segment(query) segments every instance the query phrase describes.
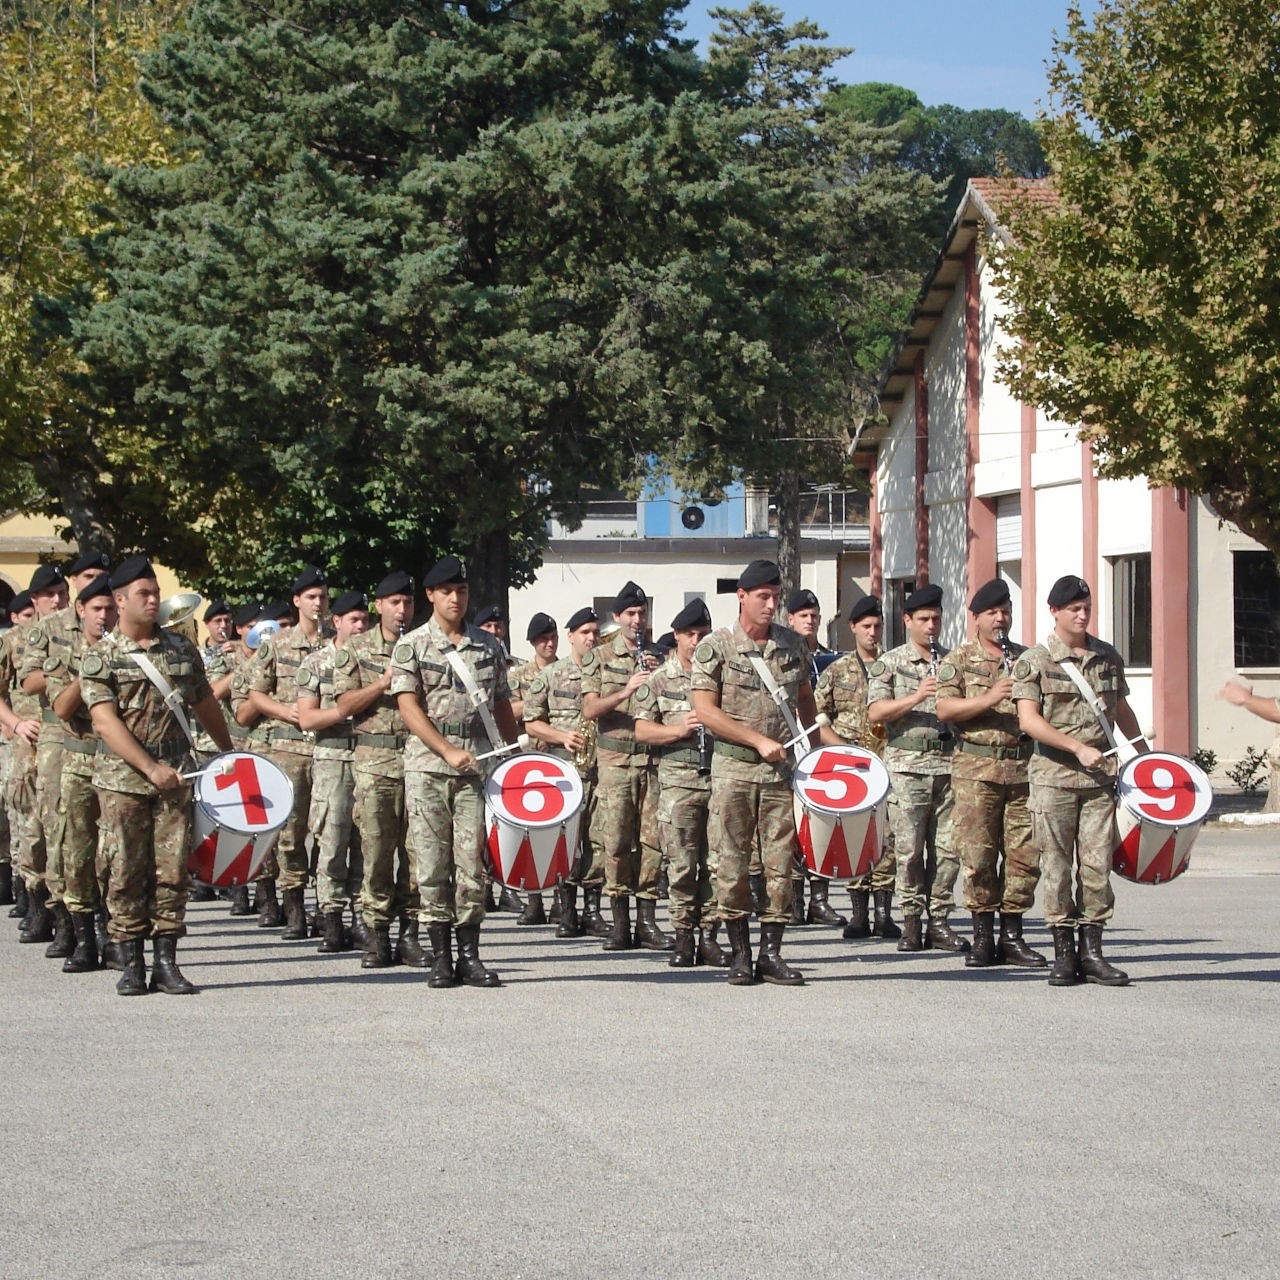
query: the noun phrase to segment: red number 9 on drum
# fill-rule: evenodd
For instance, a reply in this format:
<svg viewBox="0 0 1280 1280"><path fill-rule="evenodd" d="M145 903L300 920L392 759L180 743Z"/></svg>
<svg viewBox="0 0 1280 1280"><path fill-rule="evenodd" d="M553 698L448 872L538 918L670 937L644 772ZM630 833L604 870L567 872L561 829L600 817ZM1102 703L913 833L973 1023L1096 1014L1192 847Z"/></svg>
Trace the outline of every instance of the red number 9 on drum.
<svg viewBox="0 0 1280 1280"><path fill-rule="evenodd" d="M870 766L870 757L855 755L848 747L841 750L822 751L810 769L809 780L800 787L803 797L813 803L829 810L852 811L860 809L868 799L869 789L864 774Z"/></svg>
<svg viewBox="0 0 1280 1280"><path fill-rule="evenodd" d="M1130 780L1134 789L1130 802L1143 815L1170 823L1180 822L1188 818L1197 807L1198 795L1196 784L1189 772L1177 758L1166 755L1154 756L1141 756L1131 765Z"/></svg>

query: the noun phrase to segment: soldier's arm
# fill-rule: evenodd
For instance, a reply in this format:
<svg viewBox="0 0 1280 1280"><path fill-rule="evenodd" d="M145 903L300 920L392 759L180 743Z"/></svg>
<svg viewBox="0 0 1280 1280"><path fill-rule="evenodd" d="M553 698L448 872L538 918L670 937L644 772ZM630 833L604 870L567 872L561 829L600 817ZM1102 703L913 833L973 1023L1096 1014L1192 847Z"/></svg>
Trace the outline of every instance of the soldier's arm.
<svg viewBox="0 0 1280 1280"><path fill-rule="evenodd" d="M259 690L251 689L245 701L257 714L259 718L266 717L282 721L297 726L299 722L297 709L274 698Z"/></svg>
<svg viewBox="0 0 1280 1280"><path fill-rule="evenodd" d="M222 751L227 752L233 751L234 747L219 703L211 691L193 705L192 710L201 725Z"/></svg>
<svg viewBox="0 0 1280 1280"><path fill-rule="evenodd" d="M184 785L184 780L176 770L154 759L142 746L121 719L114 702L102 701L91 706L90 713L95 731L107 747L160 790L176 789Z"/></svg>
<svg viewBox="0 0 1280 1280"><path fill-rule="evenodd" d="M1242 707L1258 717L1273 723L1280 723L1280 702L1273 698L1262 697L1253 693L1251 684L1233 678L1227 682L1217 696L1236 706Z"/></svg>
<svg viewBox="0 0 1280 1280"><path fill-rule="evenodd" d="M348 721L351 717L343 712L339 706L325 709L321 708L319 699L309 695L300 695L296 705L299 727L305 731L313 732L333 727Z"/></svg>
<svg viewBox="0 0 1280 1280"><path fill-rule="evenodd" d="M786 753L778 742L753 729L748 725L729 716L721 709L719 692L697 688L692 693L693 706L701 722L716 738L754 749L765 761L779 761L785 758Z"/></svg>
<svg viewBox="0 0 1280 1280"><path fill-rule="evenodd" d="M40 695L45 692L47 683L45 673L41 670L36 670L27 675L21 682L22 690L30 695Z"/></svg>
<svg viewBox="0 0 1280 1280"><path fill-rule="evenodd" d="M903 718L931 696L935 692L936 683L933 677L925 677L913 691L901 697L892 699L882 698L870 703L868 707L868 719L887 724Z"/></svg>
<svg viewBox="0 0 1280 1280"><path fill-rule="evenodd" d="M473 769L477 763L471 752L455 746L440 734L427 715L415 691L402 691L396 695L398 708L407 728L437 755L453 768L463 772Z"/></svg>
<svg viewBox="0 0 1280 1280"><path fill-rule="evenodd" d="M525 732L531 737L540 742L564 747L572 751L579 751L585 743L581 733L558 728L543 720L534 720L525 722Z"/></svg>
<svg viewBox="0 0 1280 1280"><path fill-rule="evenodd" d="M521 733L521 729L513 709L513 704L510 699L499 697L494 700L493 712L496 723L505 742L510 743L515 742Z"/></svg>
<svg viewBox="0 0 1280 1280"><path fill-rule="evenodd" d="M64 721L69 721L81 708L83 704L79 679L75 678L57 694L52 707L55 714Z"/></svg>
<svg viewBox="0 0 1280 1280"><path fill-rule="evenodd" d="M1037 701L1029 698L1017 698L1016 703L1020 730L1044 745L1074 756L1084 768L1093 768L1102 762L1103 753L1096 748L1088 745L1053 727L1044 717Z"/></svg>
<svg viewBox="0 0 1280 1280"><path fill-rule="evenodd" d="M230 673L216 681L211 683L211 687L216 700L223 701L229 696L233 677Z"/></svg>
<svg viewBox="0 0 1280 1280"><path fill-rule="evenodd" d="M598 719L622 706L644 682L648 678L649 672L642 670L637 670L622 688L609 695L583 692L583 714L585 718L592 720Z"/></svg>

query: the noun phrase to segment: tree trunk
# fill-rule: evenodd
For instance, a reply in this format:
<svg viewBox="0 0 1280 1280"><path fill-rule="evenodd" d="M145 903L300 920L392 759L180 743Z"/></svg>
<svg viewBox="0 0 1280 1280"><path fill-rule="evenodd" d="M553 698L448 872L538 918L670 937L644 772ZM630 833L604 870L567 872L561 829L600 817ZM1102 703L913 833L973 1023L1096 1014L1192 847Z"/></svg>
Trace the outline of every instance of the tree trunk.
<svg viewBox="0 0 1280 1280"><path fill-rule="evenodd" d="M489 605L501 605L505 617L510 620L508 595L509 577L510 537L505 529L482 534L472 543L467 563L471 610L473 615Z"/></svg>
<svg viewBox="0 0 1280 1280"><path fill-rule="evenodd" d="M1275 813L1280 812L1280 732L1278 732L1267 751L1266 756L1269 769L1269 778L1267 795L1263 808L1264 813Z"/></svg>
<svg viewBox="0 0 1280 1280"><path fill-rule="evenodd" d="M78 472L71 472L59 467L51 478L55 481L63 512L69 523L80 552L92 550L106 552L108 556L114 556L115 539L98 510L90 487L85 483L86 477Z"/></svg>
<svg viewBox="0 0 1280 1280"><path fill-rule="evenodd" d="M778 532L778 563L782 584L783 602L791 592L800 586L801 558L800 553L800 477L796 470L788 469L779 473L774 487Z"/></svg>

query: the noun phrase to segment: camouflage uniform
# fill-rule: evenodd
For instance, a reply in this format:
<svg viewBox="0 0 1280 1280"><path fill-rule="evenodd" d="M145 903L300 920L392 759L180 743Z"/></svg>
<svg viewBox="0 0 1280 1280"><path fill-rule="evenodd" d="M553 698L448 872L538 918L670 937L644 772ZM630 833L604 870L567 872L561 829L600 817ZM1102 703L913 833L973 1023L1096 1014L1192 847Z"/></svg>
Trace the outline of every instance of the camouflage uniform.
<svg viewBox="0 0 1280 1280"><path fill-rule="evenodd" d="M1109 756L1095 769L1084 769L1073 755L1037 743L1029 768L1031 816L1034 840L1040 851L1046 923L1050 926L1102 925L1112 916L1114 899L1110 883L1111 862L1116 838L1114 784L1117 763ZM1083 743L1105 751L1111 746L1096 716L1062 668L1067 661L1076 664L1112 722L1119 700L1129 695L1122 659L1113 647L1089 635L1085 657L1077 657L1054 632L1043 645L1026 650L1015 665L1013 699L1034 701L1050 726ZM1078 866L1078 895L1073 894L1073 852Z"/></svg>
<svg viewBox="0 0 1280 1280"><path fill-rule="evenodd" d="M792 874L797 844L790 762L766 763L752 749L716 739L713 755L708 828L708 846L719 850L715 900L720 920L741 920L752 914L747 872L758 841L766 882L768 906L760 917L763 924L784 924L790 920L793 900ZM691 690L718 693L722 713L780 742L792 736L779 708L748 660L753 653L763 658L793 709L801 686L809 684L810 658L805 642L790 629L772 623L763 646L755 643L736 622L731 631L718 631L700 642L694 654Z"/></svg>
<svg viewBox="0 0 1280 1280"><path fill-rule="evenodd" d="M934 697L928 699L886 727L888 737L884 757L894 786L889 799L889 815L897 857L897 892L905 916L920 916L926 912L931 919L944 920L954 905L953 890L960 864L952 848L953 795L950 781L953 739L942 734L936 717ZM868 703L900 699L914 692L929 673L930 658L920 655L915 645L909 641L879 658L868 671Z"/></svg>
<svg viewBox="0 0 1280 1280"><path fill-rule="evenodd" d="M228 656L217 646L207 646L200 650L207 678L211 687L228 676L233 675L237 665L235 655ZM229 733L237 750L248 750L248 731L235 722L230 689L226 695L218 700ZM205 729L196 721L192 725L198 751L205 756L219 753L220 749Z"/></svg>
<svg viewBox="0 0 1280 1280"><path fill-rule="evenodd" d="M1028 800L1027 763L1032 753L1031 742L1020 732L1014 701L1006 698L995 708L953 727L957 743L952 757L953 819L953 846L962 863L965 905L972 912L1022 915L1031 908L1039 875L1040 854L1033 843ZM938 698L983 697L1005 674L1003 658L990 656L976 637L946 654L938 669ZM1024 647L1010 643L1013 655L1021 655Z"/></svg>
<svg viewBox="0 0 1280 1280"><path fill-rule="evenodd" d="M344 911L350 901L358 895L363 873L358 835L353 834L355 732L348 721L316 732L312 770L311 802L308 826L317 845L317 898L320 911ZM317 699L322 710L332 710L335 704L334 681L337 646L333 641L306 656L297 674L298 695Z"/></svg>
<svg viewBox="0 0 1280 1280"><path fill-rule="evenodd" d="M46 837L37 796L38 743L35 747L16 735L10 745L9 800L17 819L20 851L14 868L23 878L29 891L44 883L47 857ZM9 705L20 719L41 722L40 740L48 736L43 721L43 708L39 698L23 692L17 674L25 656L26 636L32 622L14 627L0 639L0 685L9 688Z"/></svg>
<svg viewBox="0 0 1280 1280"><path fill-rule="evenodd" d="M294 807L276 845L276 859L279 865L279 887L283 891L305 887L310 869L306 845L311 804L313 748L313 736L284 721L271 720L270 759L289 777L294 793ZM297 626L273 634L264 640L244 671L249 689L266 694L287 706L295 705L298 691L297 676L304 658L322 648L327 641L320 635L311 643Z"/></svg>
<svg viewBox="0 0 1280 1280"><path fill-rule="evenodd" d="M192 787L188 784L161 793L129 764L103 745L94 758L93 783L98 791L101 811L100 840L108 847L110 934L118 943L145 936L184 936L190 847ZM146 649L116 629L82 655L80 666L81 693L87 708L110 702L138 743L156 760L184 773L193 767L192 749L173 712L166 706L158 690L128 656L143 651L190 708L212 695L196 645L175 632L159 629L151 646Z"/></svg>
<svg viewBox="0 0 1280 1280"><path fill-rule="evenodd" d="M363 874L360 898L362 918L369 928L388 927L393 920L420 912L421 902L408 841L404 756L407 733L394 696L388 691L354 719L354 821L363 859ZM398 641L385 639L379 625L353 639L335 654L333 688L334 698L380 681Z"/></svg>
<svg viewBox="0 0 1280 1280"><path fill-rule="evenodd" d="M870 722L867 715L868 697L868 679L866 667L860 655L855 651L843 656L827 666L819 678L815 690L815 703L818 713L829 716L832 730L846 743L862 747L883 757L886 739L886 726ZM850 880L848 886L851 892L890 891L895 887L896 859L891 831L887 836L884 852L871 871Z"/></svg>
<svg viewBox="0 0 1280 1280"><path fill-rule="evenodd" d="M478 926L484 918L483 851L485 832L482 776L479 772L459 773L412 733L407 738L404 761L407 806L422 906L418 918L426 925L455 922L459 927ZM394 646L391 695L409 692L417 696L435 729L453 745L479 756L499 744L490 743L479 715L445 655L455 650L470 670L477 688L486 695L490 706L509 699L506 662L501 645L488 633L466 624L461 643L455 647L434 618Z"/></svg>
<svg viewBox="0 0 1280 1280"><path fill-rule="evenodd" d="M524 722L543 721L555 728L569 733L582 731L582 668L571 656L556 661L536 674L524 693ZM539 750L574 763L582 781L584 796L579 828L579 856L574 862L569 879L571 883L597 889L603 888L604 880L603 862L594 859L590 831L595 812L597 769L594 746L590 746L580 759L564 747L541 743Z"/></svg>
<svg viewBox="0 0 1280 1280"><path fill-rule="evenodd" d="M596 720L598 780L595 811L592 817L590 836L593 847L593 868L597 862L603 865L606 895L656 900L661 858L657 827L657 786L651 786L652 773L648 751L634 740L634 695L612 711ZM607 643L584 654L581 682L583 695L611 696L623 688L637 669L637 658L619 632Z"/></svg>
<svg viewBox="0 0 1280 1280"><path fill-rule="evenodd" d="M657 818L660 840L669 865L669 907L672 924L679 929L693 929L712 915L717 857L708 850L707 823L711 778L699 772L698 739L696 735L651 749L658 760L659 793ZM691 711L690 676L673 653L633 696L637 719L666 725L681 719Z"/></svg>
<svg viewBox="0 0 1280 1280"><path fill-rule="evenodd" d="M235 722L234 716L248 699L250 691L250 665L253 660L254 654L246 655L241 646L228 660L232 670L232 682L228 699L232 713L232 726L230 730L236 749L272 757L271 746L273 727L277 722L266 716L261 717L248 729ZM254 882L275 882L280 872L274 845L261 863Z"/></svg>
<svg viewBox="0 0 1280 1280"><path fill-rule="evenodd" d="M542 669L537 664L536 658L508 668L508 682L512 702L524 700L531 685Z"/></svg>

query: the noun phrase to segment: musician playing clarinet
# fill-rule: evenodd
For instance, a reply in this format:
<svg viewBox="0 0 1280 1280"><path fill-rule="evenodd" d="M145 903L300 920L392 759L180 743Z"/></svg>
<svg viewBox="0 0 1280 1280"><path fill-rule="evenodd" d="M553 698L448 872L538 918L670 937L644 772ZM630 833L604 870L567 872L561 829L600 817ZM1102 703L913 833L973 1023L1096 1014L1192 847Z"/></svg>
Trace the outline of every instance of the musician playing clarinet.
<svg viewBox="0 0 1280 1280"><path fill-rule="evenodd" d="M939 717L953 726L956 743L952 758L953 844L962 866L965 904L972 915L974 938L965 966L979 968L1004 963L1033 968L1047 966L1045 958L1025 945L1022 932L1022 916L1031 907L1039 874L1039 853L1032 839L1027 770L1033 743L1019 728L1017 710L1012 700L1014 664L1024 649L1009 638L1013 607L1007 583L995 578L975 591L969 605L977 635L946 654L938 668L936 702ZM1000 934L996 941L995 912L1000 912Z"/></svg>
<svg viewBox="0 0 1280 1280"><path fill-rule="evenodd" d="M904 916L903 934L897 950L913 953L931 947L954 952L967 952L970 944L952 931L947 918L954 905L953 890L960 866L952 845L951 757L955 740L948 727L939 723L935 707L943 593L940 587L928 583L907 596L903 604L907 641L875 661L868 674L868 718L885 724L888 737L884 758L894 786L889 798L889 817L897 859L897 889ZM928 910L927 928L921 919Z"/></svg>

